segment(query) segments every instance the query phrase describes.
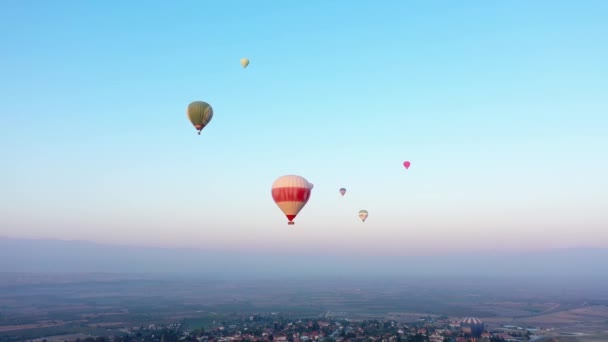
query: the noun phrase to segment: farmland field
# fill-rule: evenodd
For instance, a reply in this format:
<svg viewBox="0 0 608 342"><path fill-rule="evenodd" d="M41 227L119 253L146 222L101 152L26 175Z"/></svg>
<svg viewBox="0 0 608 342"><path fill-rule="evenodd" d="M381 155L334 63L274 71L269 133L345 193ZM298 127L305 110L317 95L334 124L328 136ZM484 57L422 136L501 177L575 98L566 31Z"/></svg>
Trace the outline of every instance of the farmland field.
<svg viewBox="0 0 608 342"><path fill-rule="evenodd" d="M435 317L446 316L455 319L466 316L475 316L485 321L489 329L502 329L505 324L531 328L540 327L560 332L598 333L608 330L608 307L601 296L588 298L575 295L560 297L549 289L513 293L513 285L505 281L489 282L479 281L457 285L450 284L449 279L422 279L393 282L379 286L378 282L349 279L312 279L305 281L282 281L262 280L234 281L163 276L99 275L21 275L17 278L4 274L0 283L0 335L21 335L33 338L42 335L83 333L88 334L118 332L125 329L156 324L182 323L187 326L209 326L216 320L228 318L242 319L253 313L275 312L288 317L328 317L358 319L392 319L403 322L411 322L423 317Z"/></svg>

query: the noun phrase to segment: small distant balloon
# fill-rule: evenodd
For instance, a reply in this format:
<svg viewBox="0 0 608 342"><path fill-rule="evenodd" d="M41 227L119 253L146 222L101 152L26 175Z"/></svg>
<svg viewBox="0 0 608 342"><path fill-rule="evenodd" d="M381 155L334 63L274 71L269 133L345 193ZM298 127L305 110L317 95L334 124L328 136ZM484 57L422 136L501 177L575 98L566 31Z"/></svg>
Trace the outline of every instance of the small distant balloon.
<svg viewBox="0 0 608 342"><path fill-rule="evenodd" d="M187 109L187 116L197 131L198 131L199 136L203 128L211 121L213 115L213 109L208 103L201 101L195 101L190 103Z"/></svg>
<svg viewBox="0 0 608 342"><path fill-rule="evenodd" d="M404 162L403 164L406 169L410 169L409 168L411 164L410 161L404 161Z"/></svg>
<svg viewBox="0 0 608 342"><path fill-rule="evenodd" d="M245 58L242 58L240 61L240 63L244 69L245 68L249 65L249 59Z"/></svg>
<svg viewBox="0 0 608 342"><path fill-rule="evenodd" d="M344 188L340 188L339 191L342 196L344 196L346 192L346 189Z"/></svg>
<svg viewBox="0 0 608 342"><path fill-rule="evenodd" d="M365 222L368 216L368 212L365 210L360 210L358 214L358 217L364 222Z"/></svg>

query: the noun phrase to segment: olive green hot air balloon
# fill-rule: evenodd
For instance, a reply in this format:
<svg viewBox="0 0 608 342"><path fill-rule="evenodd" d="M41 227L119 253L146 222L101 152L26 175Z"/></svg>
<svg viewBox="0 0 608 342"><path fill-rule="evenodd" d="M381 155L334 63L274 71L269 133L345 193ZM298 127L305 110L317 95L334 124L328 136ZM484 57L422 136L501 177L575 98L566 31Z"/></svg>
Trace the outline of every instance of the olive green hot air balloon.
<svg viewBox="0 0 608 342"><path fill-rule="evenodd" d="M240 60L240 64L241 64L243 68L246 68L247 67L249 63L249 59L247 58L243 58Z"/></svg>
<svg viewBox="0 0 608 342"><path fill-rule="evenodd" d="M189 119L193 125L200 135L202 129L209 123L213 116L213 110L211 106L207 103L202 101L197 101L190 103L187 109L187 115Z"/></svg>

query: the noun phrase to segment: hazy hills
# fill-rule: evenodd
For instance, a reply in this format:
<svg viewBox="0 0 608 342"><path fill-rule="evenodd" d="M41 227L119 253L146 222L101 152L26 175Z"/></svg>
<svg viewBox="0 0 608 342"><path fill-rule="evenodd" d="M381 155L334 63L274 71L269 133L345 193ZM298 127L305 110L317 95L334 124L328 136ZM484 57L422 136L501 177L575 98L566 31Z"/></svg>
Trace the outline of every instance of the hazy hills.
<svg viewBox="0 0 608 342"><path fill-rule="evenodd" d="M83 241L43 240L0 238L0 272L98 272L121 273L178 273L221 276L297 277L324 276L367 277L388 276L406 277L423 276L477 277L515 277L585 279L604 282L608 280L608 249L559 249L525 253L503 252L470 252L466 254L457 253L438 256L357 256L357 253L336 255L328 251L325 256L318 253L287 255L273 251L249 252L218 250L143 247L106 245Z"/></svg>

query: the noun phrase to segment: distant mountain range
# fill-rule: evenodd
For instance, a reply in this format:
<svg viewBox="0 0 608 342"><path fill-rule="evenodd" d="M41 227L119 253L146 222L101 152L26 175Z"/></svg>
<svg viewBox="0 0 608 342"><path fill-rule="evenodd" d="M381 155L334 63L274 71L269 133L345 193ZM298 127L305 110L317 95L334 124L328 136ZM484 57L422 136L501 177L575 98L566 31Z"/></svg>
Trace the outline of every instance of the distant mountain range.
<svg viewBox="0 0 608 342"><path fill-rule="evenodd" d="M461 254L436 256L402 257L342 255L285 255L273 251L259 252L217 251L187 248L163 248L107 245L83 241L45 240L0 238L0 272L98 272L121 273L177 273L222 276L304 277L317 276L371 277L386 276L404 277L425 276L474 277L526 277L574 279L578 278L595 279L604 281L608 279L608 248L586 248L546 250L530 253L494 252L472 252Z"/></svg>

